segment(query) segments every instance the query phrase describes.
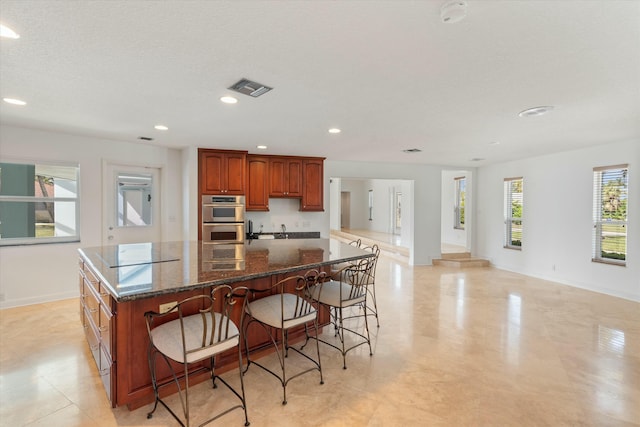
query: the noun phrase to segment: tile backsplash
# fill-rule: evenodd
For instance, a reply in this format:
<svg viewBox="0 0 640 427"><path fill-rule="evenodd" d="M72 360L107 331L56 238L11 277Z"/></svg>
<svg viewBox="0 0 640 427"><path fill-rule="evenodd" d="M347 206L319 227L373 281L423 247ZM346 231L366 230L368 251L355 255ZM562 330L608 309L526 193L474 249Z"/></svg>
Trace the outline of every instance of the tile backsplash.
<svg viewBox="0 0 640 427"><path fill-rule="evenodd" d="M310 231L322 232L323 222L326 212L300 212L300 199L271 198L269 201L269 212L246 212L246 220L253 220L253 232L258 233L262 224L262 232L281 232L281 224L285 224L287 232L312 232Z"/></svg>

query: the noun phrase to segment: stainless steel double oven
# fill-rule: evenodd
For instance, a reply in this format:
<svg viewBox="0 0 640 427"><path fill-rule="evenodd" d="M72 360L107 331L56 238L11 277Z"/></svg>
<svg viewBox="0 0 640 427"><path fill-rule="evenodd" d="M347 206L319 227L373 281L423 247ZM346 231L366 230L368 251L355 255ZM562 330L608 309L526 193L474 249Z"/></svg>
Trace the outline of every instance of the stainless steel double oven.
<svg viewBox="0 0 640 427"><path fill-rule="evenodd" d="M202 265L203 270L235 270L244 268L245 215L245 196L218 196L208 195L202 197L202 240L203 244Z"/></svg>

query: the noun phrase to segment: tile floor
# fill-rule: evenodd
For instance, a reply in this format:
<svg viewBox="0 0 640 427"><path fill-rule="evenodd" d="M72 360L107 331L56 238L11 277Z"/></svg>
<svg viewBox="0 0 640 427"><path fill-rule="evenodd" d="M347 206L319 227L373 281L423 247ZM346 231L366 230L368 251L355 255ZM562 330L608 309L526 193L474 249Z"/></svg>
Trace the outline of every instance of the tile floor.
<svg viewBox="0 0 640 427"><path fill-rule="evenodd" d="M281 388L275 379L252 367L245 377L251 426L640 426L640 304L491 268L456 270L443 267L412 267L381 256L376 280L382 326L372 328L374 352L372 358L364 346L348 354L348 369L343 371L340 354L327 346L321 347L325 384L320 386L317 372L294 379L288 389L288 405L281 405ZM110 408L80 326L77 300L68 300L0 311L0 426L162 426L177 425L161 407L151 420L145 418L150 405L131 412L125 408ZM213 391L206 382L193 387L195 422L230 399L222 386ZM242 411L234 411L211 425L243 426ZM237 385L236 370L223 375ZM292 357L291 367L299 363Z"/></svg>

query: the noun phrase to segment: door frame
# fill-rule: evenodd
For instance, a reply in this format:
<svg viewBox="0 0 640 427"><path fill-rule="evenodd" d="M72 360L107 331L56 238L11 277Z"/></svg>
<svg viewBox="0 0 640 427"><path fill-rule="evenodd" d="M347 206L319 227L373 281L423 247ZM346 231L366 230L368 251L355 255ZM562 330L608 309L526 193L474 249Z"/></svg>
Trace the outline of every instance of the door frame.
<svg viewBox="0 0 640 427"><path fill-rule="evenodd" d="M102 158L101 185L102 198L101 215L101 229L100 234L102 245L110 245L115 244L108 239L107 230L112 218L113 212L108 212L109 206L109 202L108 197L110 193L108 186L114 185L113 178L110 174L112 168L121 167L139 169L140 172L150 169L156 169L158 172L158 178L156 183L154 183L156 197L159 198L157 212L154 212L154 223L157 219L157 237L154 241L162 241L164 232L164 226L165 198L163 192L166 169L165 165L149 163L145 164L126 162L113 159L106 159Z"/></svg>

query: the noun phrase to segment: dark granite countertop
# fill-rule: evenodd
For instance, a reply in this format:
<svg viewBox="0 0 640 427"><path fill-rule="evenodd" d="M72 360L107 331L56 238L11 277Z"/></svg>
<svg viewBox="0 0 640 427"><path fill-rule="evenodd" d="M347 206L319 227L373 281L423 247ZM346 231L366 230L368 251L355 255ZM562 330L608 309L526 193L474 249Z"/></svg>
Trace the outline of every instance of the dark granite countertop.
<svg viewBox="0 0 640 427"><path fill-rule="evenodd" d="M313 239L250 240L240 245L220 245L191 241L128 244L78 249L81 255L117 302L123 302L220 284L225 284L314 268L372 256L371 253L333 239Z"/></svg>
<svg viewBox="0 0 640 427"><path fill-rule="evenodd" d="M247 234L247 239L260 239L260 236L273 236L274 239L303 239L320 238L320 232L265 232L259 233Z"/></svg>

